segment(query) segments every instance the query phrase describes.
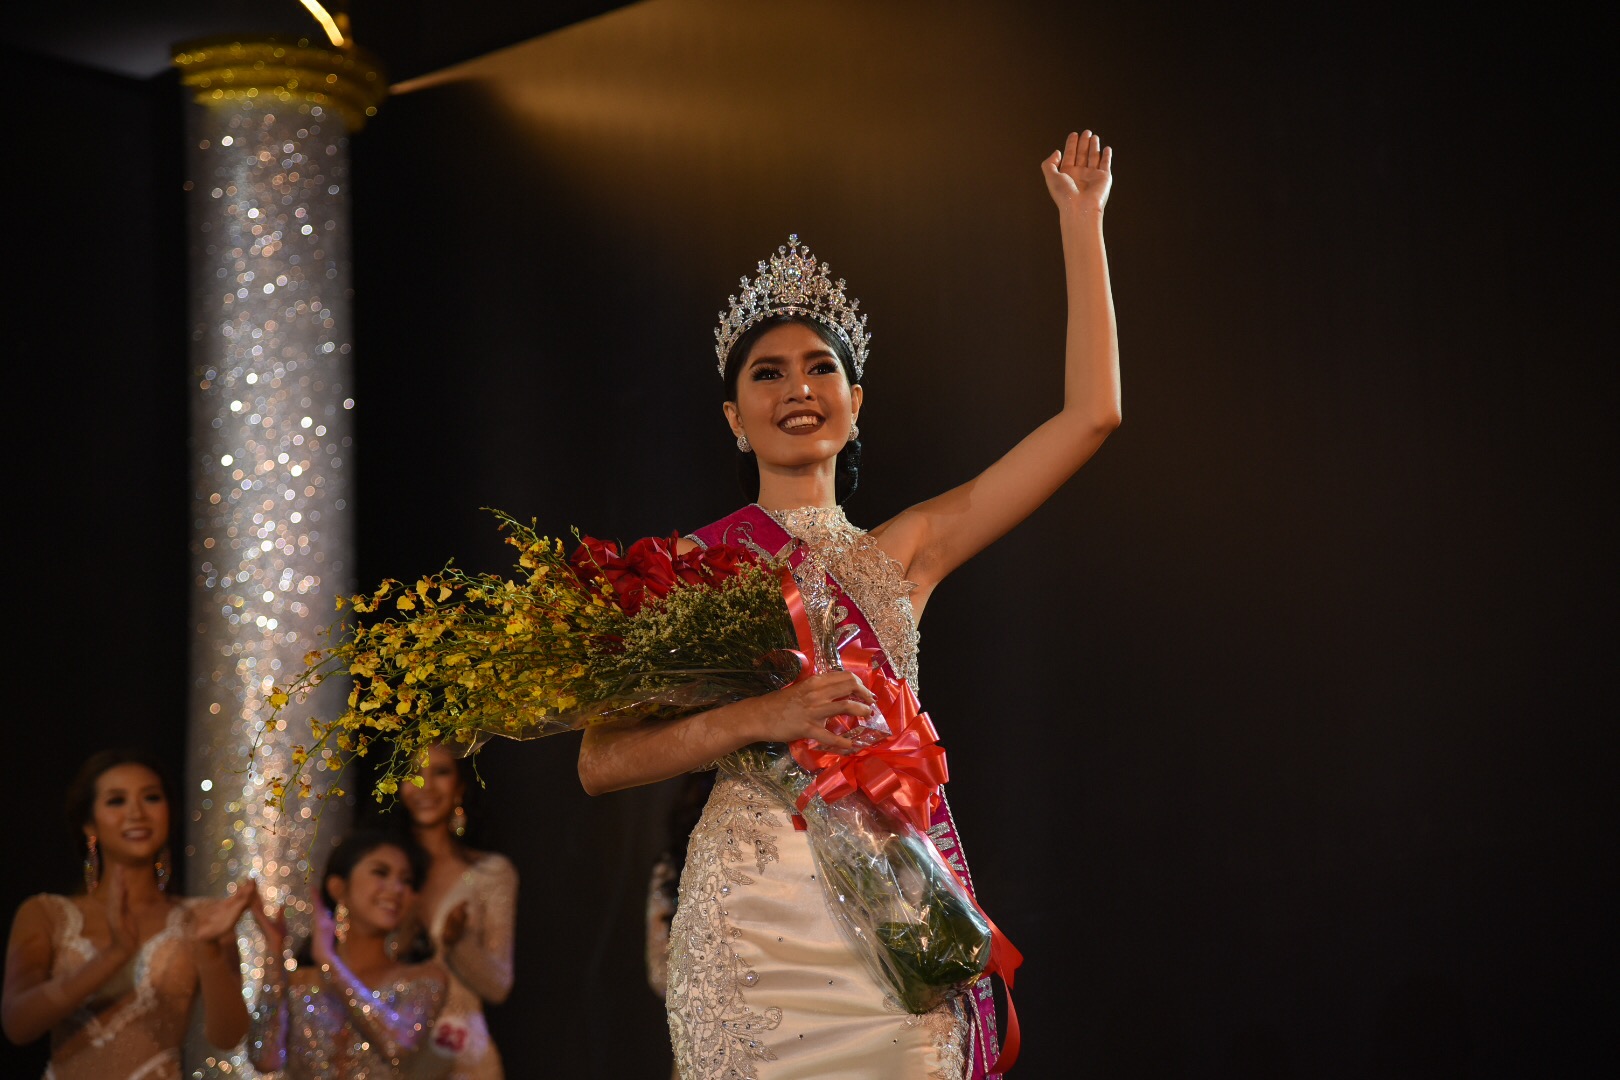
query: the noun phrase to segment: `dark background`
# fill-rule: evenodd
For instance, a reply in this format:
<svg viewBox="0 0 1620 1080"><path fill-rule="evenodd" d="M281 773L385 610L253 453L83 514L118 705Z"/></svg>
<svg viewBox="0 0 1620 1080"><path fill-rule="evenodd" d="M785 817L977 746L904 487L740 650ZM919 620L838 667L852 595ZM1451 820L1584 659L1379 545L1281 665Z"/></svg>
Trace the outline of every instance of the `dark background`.
<svg viewBox="0 0 1620 1080"><path fill-rule="evenodd" d="M872 312L864 475L849 514L869 525L979 470L1057 406L1064 303L1056 223L1035 166L1072 127L1092 126L1117 148L1108 236L1125 377L1126 425L1050 504L942 587L924 622L924 698L952 754L952 800L987 908L1028 957L1016 993L1026 1038L1018 1077L1506 1077L1602 1075L1601 1022L1615 996L1612 681L1601 629L1614 621L1614 461L1613 244L1596 28L1529 9L1512 22L1355 8L655 2L503 6L457 17L430 4L354 5L356 36L408 84L353 141L360 579L507 562L484 505L621 539L701 526L737 504L712 359L712 323L737 277L797 229ZM184 760L188 514L182 100L161 56L167 42L231 27L146 19L152 49L131 48L141 5L87 6L7 29L5 128L11 705L5 903L71 884L77 862L58 810L66 777L91 748L135 740ZM484 753L483 843L510 853L522 874L517 990L490 1020L514 1076L664 1077L662 1010L642 981L641 904L670 789L585 798L563 737ZM5 1050L0 1075L38 1073L38 1047Z"/></svg>

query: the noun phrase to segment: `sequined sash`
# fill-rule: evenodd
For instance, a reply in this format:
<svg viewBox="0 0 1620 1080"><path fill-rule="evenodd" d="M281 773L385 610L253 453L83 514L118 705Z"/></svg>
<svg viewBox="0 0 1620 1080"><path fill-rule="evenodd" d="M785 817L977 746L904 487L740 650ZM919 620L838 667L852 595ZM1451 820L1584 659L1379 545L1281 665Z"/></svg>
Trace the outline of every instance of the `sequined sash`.
<svg viewBox="0 0 1620 1080"><path fill-rule="evenodd" d="M687 536L703 547L724 545L753 551L773 559L787 557L797 577L808 552L806 544L794 537L757 504L751 504ZM996 1014L990 978L984 977L972 988L975 1022L970 1080L988 1080L997 1074L987 1074L986 1070L998 1055ZM826 585L845 614L841 625L856 629L855 644L882 652L877 665L892 677L901 677L892 664L885 643L879 639L868 616L831 573L826 574ZM940 803L931 817L929 834L939 852L974 893L974 885L953 818L942 788Z"/></svg>

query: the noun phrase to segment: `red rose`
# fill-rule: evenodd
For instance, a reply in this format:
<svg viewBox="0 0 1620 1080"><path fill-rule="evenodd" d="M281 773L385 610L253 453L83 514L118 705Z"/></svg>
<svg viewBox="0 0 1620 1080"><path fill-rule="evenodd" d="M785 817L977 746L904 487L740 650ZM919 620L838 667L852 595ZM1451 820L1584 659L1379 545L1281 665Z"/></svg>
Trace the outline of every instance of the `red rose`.
<svg viewBox="0 0 1620 1080"><path fill-rule="evenodd" d="M592 592L599 592L596 579L605 575L605 568L620 561L616 545L587 536L569 558L569 562L579 580Z"/></svg>
<svg viewBox="0 0 1620 1080"><path fill-rule="evenodd" d="M615 545L586 536L570 558L570 564L582 582L593 592L600 592L597 579L604 579L612 588L612 599L626 614L635 615L649 596L666 597L677 584L695 586L719 582L734 575L742 564L757 562L757 557L750 551L721 545L705 549L695 548L683 554L676 554L680 536L674 534L668 538L642 538L621 555Z"/></svg>
<svg viewBox="0 0 1620 1080"><path fill-rule="evenodd" d="M684 553L675 553L672 557L672 569L677 579L684 585L702 585L709 579L701 558L702 548L694 547ZM671 536L668 541L671 552L677 552L680 537L676 534Z"/></svg>
<svg viewBox="0 0 1620 1080"><path fill-rule="evenodd" d="M759 558L751 551L723 545L718 545L691 553L698 555L703 565L712 577L722 580L735 575L743 564L756 564Z"/></svg>
<svg viewBox="0 0 1620 1080"><path fill-rule="evenodd" d="M677 583L670 546L658 538L647 537L636 541L628 550L620 563L609 569L608 578L613 585L621 606L628 614L634 614L644 602L646 592L658 597L667 596Z"/></svg>

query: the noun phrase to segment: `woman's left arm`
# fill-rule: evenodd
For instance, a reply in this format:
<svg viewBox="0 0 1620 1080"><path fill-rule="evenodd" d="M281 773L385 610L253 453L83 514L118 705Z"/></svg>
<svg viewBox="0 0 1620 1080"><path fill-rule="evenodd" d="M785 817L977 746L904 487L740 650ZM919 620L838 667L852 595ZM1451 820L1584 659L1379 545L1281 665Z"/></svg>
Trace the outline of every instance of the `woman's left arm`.
<svg viewBox="0 0 1620 1080"><path fill-rule="evenodd" d="M513 962L518 875L510 861L503 856L486 854L476 872L480 877L477 901L481 907L481 917L468 929L464 918L454 940L447 942L442 957L452 972L482 1000L495 1004L503 1003L510 993L514 976Z"/></svg>
<svg viewBox="0 0 1620 1080"><path fill-rule="evenodd" d="M1065 351L1065 385L1062 409L976 478L904 512L874 531L884 549L904 565L907 578L919 586L912 600L920 607L935 584L1031 514L1091 457L1122 420L1117 334L1103 236L1103 213L1111 188L1111 151L1088 131L1068 136L1064 148L1042 161L1042 173L1059 214L1067 290L1068 318Z"/></svg>
<svg viewBox="0 0 1620 1080"><path fill-rule="evenodd" d="M194 962L198 971L204 1017L204 1033L209 1042L218 1049L231 1049L241 1042L248 1032L249 1018L242 992L242 978L236 928L237 921L257 895L256 885L250 878L228 897L199 905L192 919L192 945Z"/></svg>

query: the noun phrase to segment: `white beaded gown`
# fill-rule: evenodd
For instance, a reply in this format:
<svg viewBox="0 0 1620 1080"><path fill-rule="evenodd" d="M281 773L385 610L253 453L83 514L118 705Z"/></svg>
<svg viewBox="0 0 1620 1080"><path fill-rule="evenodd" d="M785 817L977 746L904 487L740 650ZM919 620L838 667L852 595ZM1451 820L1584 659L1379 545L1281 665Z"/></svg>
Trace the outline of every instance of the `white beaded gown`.
<svg viewBox="0 0 1620 1080"><path fill-rule="evenodd" d="M790 807L758 783L722 773L690 840L671 929L666 1006L678 1073L682 1080L958 1080L964 1075L970 1028L966 1005L957 999L925 1015L910 1015L871 975L828 915L806 833L793 829ZM839 508L770 512L792 537L809 545L808 555L794 575L804 581L819 572L829 573L865 614L897 674L916 682L917 637L909 596L898 566L866 533L850 525Z"/></svg>

